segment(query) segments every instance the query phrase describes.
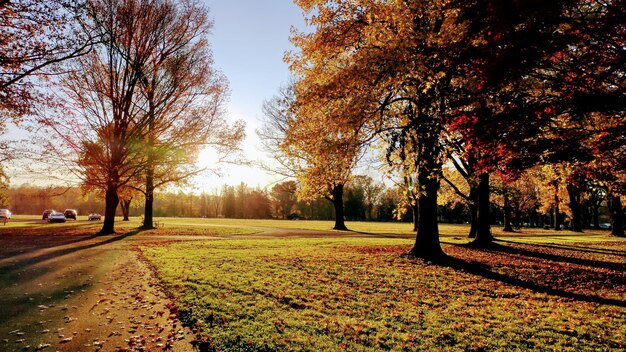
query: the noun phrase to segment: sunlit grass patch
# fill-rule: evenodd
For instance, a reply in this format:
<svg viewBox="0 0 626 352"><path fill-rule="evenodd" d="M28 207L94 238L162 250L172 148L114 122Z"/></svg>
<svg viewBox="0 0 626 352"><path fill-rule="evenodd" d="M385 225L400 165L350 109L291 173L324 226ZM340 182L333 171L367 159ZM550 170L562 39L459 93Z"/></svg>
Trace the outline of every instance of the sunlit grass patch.
<svg viewBox="0 0 626 352"><path fill-rule="evenodd" d="M440 348L456 350L507 349L606 350L623 348L626 343L625 281L621 267L626 245L622 242L613 246L614 252L577 254L574 247L568 252L543 248L550 256L539 258L543 254L537 248L505 243L498 250L484 251L450 245L444 249L456 258L455 265L441 266L401 257L410 247L411 241L406 239L364 238L326 239L235 240L183 242L159 247L143 247L144 254L155 266L159 276L176 301L185 322L198 327L200 338L208 350L278 351L283 350L429 350ZM559 281L549 282L567 267ZM458 264L467 263L467 270Z"/></svg>
<svg viewBox="0 0 626 352"><path fill-rule="evenodd" d="M207 226L176 224L169 224L165 226L151 230L145 230L141 231L141 235L150 236L197 236L220 237L224 237L254 234L259 232L262 230L250 228L241 228L226 226Z"/></svg>

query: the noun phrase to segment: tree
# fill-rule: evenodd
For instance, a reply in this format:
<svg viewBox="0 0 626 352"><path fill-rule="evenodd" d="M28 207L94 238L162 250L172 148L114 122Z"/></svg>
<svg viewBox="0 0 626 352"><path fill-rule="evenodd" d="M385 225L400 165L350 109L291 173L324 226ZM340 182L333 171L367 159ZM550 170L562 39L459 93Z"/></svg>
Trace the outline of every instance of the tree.
<svg viewBox="0 0 626 352"><path fill-rule="evenodd" d="M347 188L346 197L344 204L345 214L346 219L353 221L361 221L365 220L365 192L362 186L354 183L351 183L349 187Z"/></svg>
<svg viewBox="0 0 626 352"><path fill-rule="evenodd" d="M9 179L5 172L4 173L4 169L0 164L0 206L9 208Z"/></svg>
<svg viewBox="0 0 626 352"><path fill-rule="evenodd" d="M261 190L257 189L249 192L247 196L247 201L245 205L245 211L247 218L258 219L266 219L271 218L272 214L271 206L271 202L267 194Z"/></svg>
<svg viewBox="0 0 626 352"><path fill-rule="evenodd" d="M360 157L361 135L358 129L341 131L325 128L323 121L333 118L321 111L309 111L299 109L295 97L295 87L291 85L280 90L279 95L264 103L264 126L256 132L263 141L265 150L271 154L280 165L273 169L280 174L296 178L299 184L298 199L309 202L321 196L332 203L335 211L335 230L347 230L344 220L344 205L343 198L344 188L351 178L352 170Z"/></svg>
<svg viewBox="0 0 626 352"><path fill-rule="evenodd" d="M130 206L133 200L136 196L136 191L132 188L127 186L122 188L118 190L118 194L120 201L120 206L122 211L123 221L130 221L129 217L130 215Z"/></svg>
<svg viewBox="0 0 626 352"><path fill-rule="evenodd" d="M374 212L379 203L380 199L385 188L384 183L380 182L376 182L372 177L368 176L357 175L353 179L351 183L352 187L360 187L363 191L363 203L365 214L365 219L370 221L374 219Z"/></svg>
<svg viewBox="0 0 626 352"><path fill-rule="evenodd" d="M297 185L295 181L284 181L273 186L271 190L271 197L273 201L273 213L277 218L286 219L292 214L297 202L296 191L297 193Z"/></svg>
<svg viewBox="0 0 626 352"><path fill-rule="evenodd" d="M55 109L55 119L42 119L61 141L49 144L50 148L68 148L63 155L74 164L74 171L86 184L105 190L105 217L100 234L110 234L115 232L114 225L116 209L119 203L118 190L137 178L145 167L143 144L146 133L143 122L145 115L140 98L140 84L144 76L142 70L160 40L157 29L166 17L166 13L151 3L138 0L93 0L88 3L87 11L90 17L90 29L104 40L88 54L72 60L68 67L68 73L62 77L61 84L63 89L62 104Z"/></svg>
<svg viewBox="0 0 626 352"><path fill-rule="evenodd" d="M172 182L179 183L202 171L195 163L197 154L203 147L212 146L219 160L225 160L239 150L238 146L244 136L244 123L239 121L230 127L223 115L223 105L227 96L227 84L225 78L213 68L213 62L207 37L212 25L206 8L194 0L158 0L151 3L162 16L161 21L154 29L153 35L159 39L140 69L142 73L140 84L145 116L142 122L145 126L145 187L140 188L145 196L144 228L153 228L153 194L155 189Z"/></svg>
<svg viewBox="0 0 626 352"><path fill-rule="evenodd" d="M401 157L412 156L407 160L415 165L419 220L415 244L409 254L430 259L439 259L444 255L439 242L437 219L437 193L443 158L442 140L449 111L449 98L453 90L453 75L457 68L457 59L467 42L466 32L459 22L458 10L441 2L324 1L302 0L297 2L307 13L316 15L308 18L308 23L317 29L311 34L298 33L291 39L300 51L288 57L293 72L301 77L297 85L298 99L308 112L332 110L325 114L334 118L324 125L332 124L332 129L342 132L348 128L363 129L374 132L383 131L390 151Z"/></svg>
<svg viewBox="0 0 626 352"><path fill-rule="evenodd" d="M222 189L222 199L223 207L222 205L223 216L227 218L236 218L237 209L235 191L234 187L225 185Z"/></svg>

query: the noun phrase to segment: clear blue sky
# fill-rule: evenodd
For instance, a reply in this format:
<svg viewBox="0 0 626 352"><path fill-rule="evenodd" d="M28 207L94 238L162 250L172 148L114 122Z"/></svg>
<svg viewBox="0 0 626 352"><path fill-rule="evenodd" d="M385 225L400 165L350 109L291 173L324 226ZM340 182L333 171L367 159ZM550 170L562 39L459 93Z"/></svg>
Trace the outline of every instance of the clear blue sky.
<svg viewBox="0 0 626 352"><path fill-rule="evenodd" d="M231 99L227 111L231 120L242 119L247 123L247 136L244 146L246 156L253 162L263 157L259 152L260 146L254 130L259 127L259 121L262 117L262 103L273 96L279 87L289 80L289 70L283 59L285 52L293 48L289 40L291 26L301 29L305 28L302 10L290 0L203 0L210 9L210 15L214 21L214 26L211 41L216 66L223 71L229 81L231 90ZM243 181L252 186L266 187L276 179L256 168L228 166L223 169L225 177L221 179L199 179L199 190L209 190L223 183L234 184Z"/></svg>

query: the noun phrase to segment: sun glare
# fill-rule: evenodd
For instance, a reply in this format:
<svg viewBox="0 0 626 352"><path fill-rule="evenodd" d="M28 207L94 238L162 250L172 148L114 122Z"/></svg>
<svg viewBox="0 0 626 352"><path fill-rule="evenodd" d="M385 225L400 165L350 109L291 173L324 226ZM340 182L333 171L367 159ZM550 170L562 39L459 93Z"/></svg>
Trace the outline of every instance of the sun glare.
<svg viewBox="0 0 626 352"><path fill-rule="evenodd" d="M211 147L207 147L199 153L196 165L201 168L208 168L212 169L218 167L219 158L215 150Z"/></svg>

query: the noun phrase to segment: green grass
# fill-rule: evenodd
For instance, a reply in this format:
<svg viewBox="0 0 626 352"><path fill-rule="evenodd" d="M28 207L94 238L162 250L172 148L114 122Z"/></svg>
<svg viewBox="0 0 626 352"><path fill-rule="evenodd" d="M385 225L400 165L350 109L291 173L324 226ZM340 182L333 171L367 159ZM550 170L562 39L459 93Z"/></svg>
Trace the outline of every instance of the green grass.
<svg viewBox="0 0 626 352"><path fill-rule="evenodd" d="M599 234L605 241L579 243L567 236L556 244L554 235L546 241L523 244L500 242L494 249L482 250L458 246L446 246L445 250L456 259L446 266L433 265L400 256L410 248L411 240L399 238L373 238L257 239L180 242L163 246L153 245L142 247L143 253L155 266L159 276L175 300L186 323L195 326L204 350L253 351L275 351L292 350L325 351L433 350L439 348L450 350L620 350L626 346L626 287L624 273L625 242L607 242L608 237ZM516 241L525 242L521 235Z"/></svg>

